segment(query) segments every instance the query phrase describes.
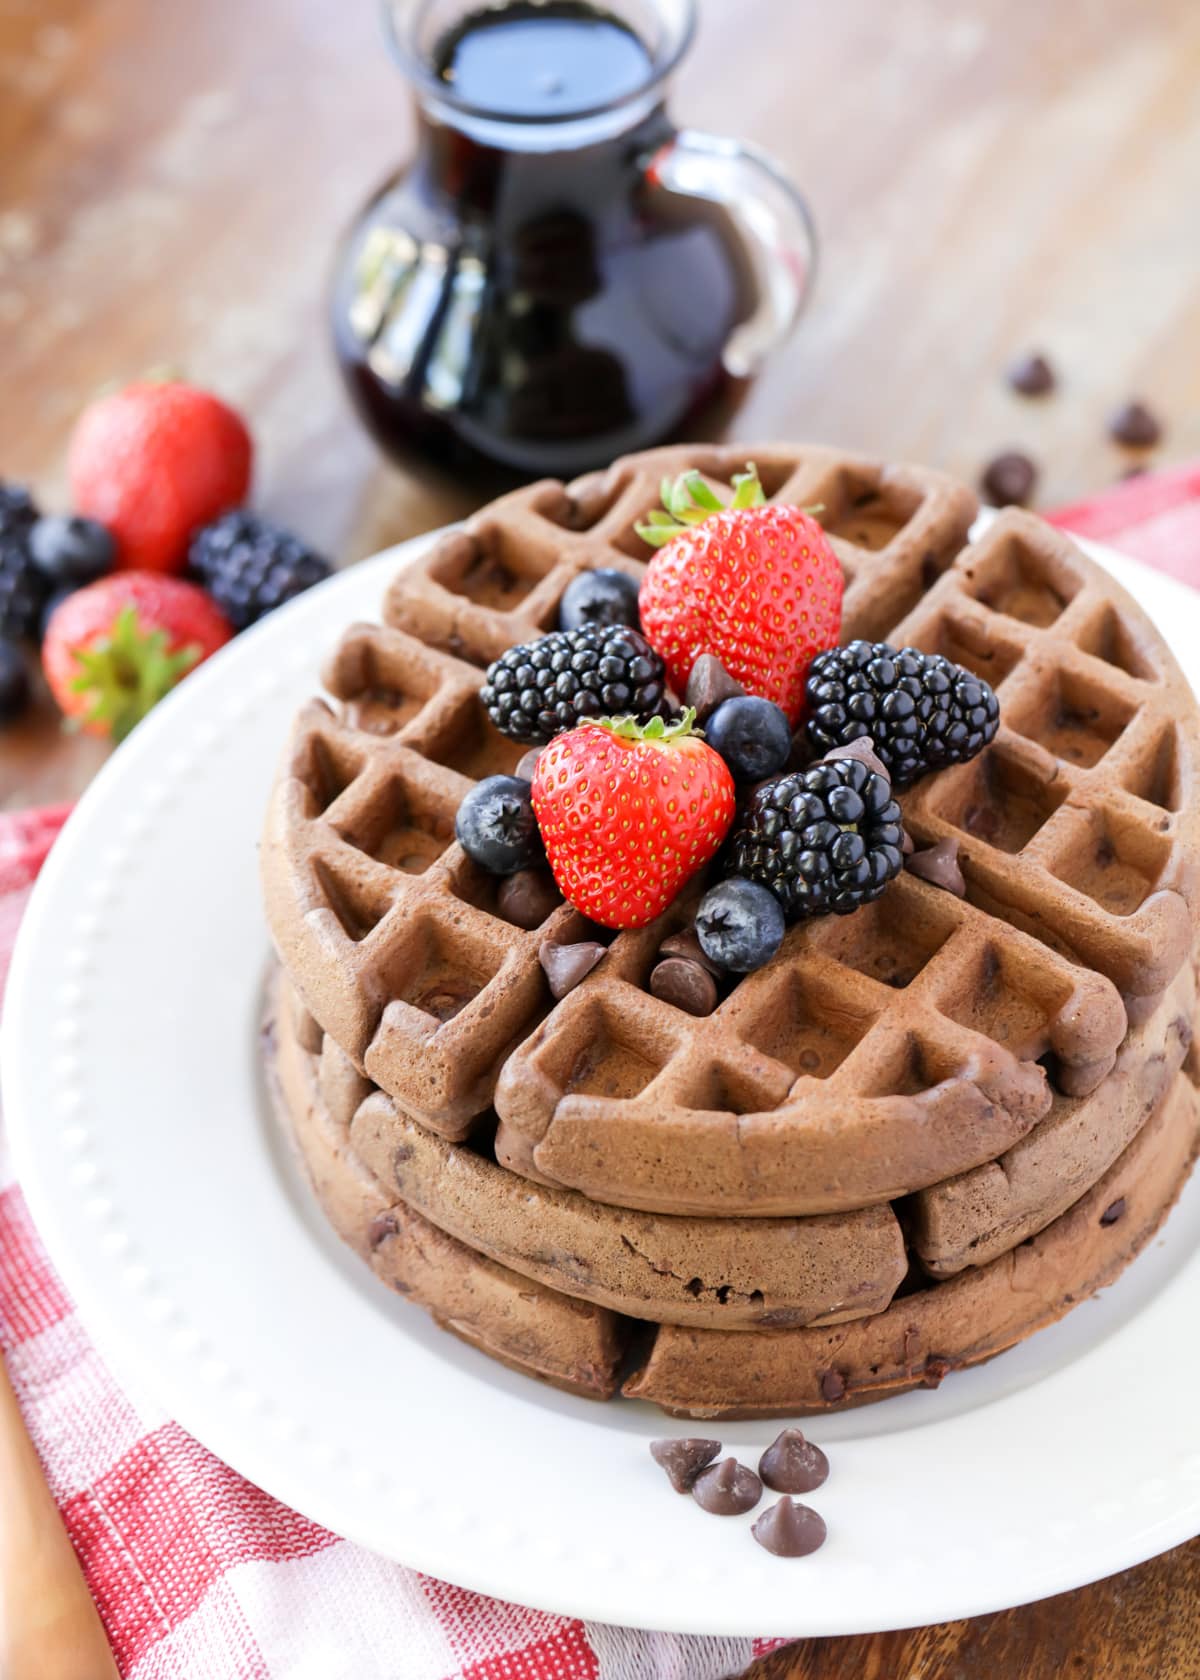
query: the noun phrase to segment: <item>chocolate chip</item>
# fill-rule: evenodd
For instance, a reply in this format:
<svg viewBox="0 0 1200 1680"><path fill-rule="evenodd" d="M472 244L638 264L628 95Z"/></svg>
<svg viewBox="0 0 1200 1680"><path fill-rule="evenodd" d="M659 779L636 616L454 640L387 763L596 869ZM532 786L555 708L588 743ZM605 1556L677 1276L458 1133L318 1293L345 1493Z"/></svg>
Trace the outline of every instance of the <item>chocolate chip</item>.
<svg viewBox="0 0 1200 1680"><path fill-rule="evenodd" d="M519 761L513 772L514 776L531 782L543 748L535 747L526 752Z"/></svg>
<svg viewBox="0 0 1200 1680"><path fill-rule="evenodd" d="M1108 1206L1101 1215L1099 1221L1100 1225L1106 1227L1115 1224L1122 1218L1126 1210L1126 1201L1124 1197L1120 1197Z"/></svg>
<svg viewBox="0 0 1200 1680"><path fill-rule="evenodd" d="M1156 416L1145 404L1138 400L1131 400L1120 407L1109 417L1108 428L1109 436L1120 445L1133 448L1152 448L1161 441L1162 427Z"/></svg>
<svg viewBox="0 0 1200 1680"><path fill-rule="evenodd" d="M811 1492L824 1483L829 1473L828 1459L821 1449L807 1440L798 1428L786 1428L764 1452L758 1466L760 1477L766 1486L778 1492L793 1493Z"/></svg>
<svg viewBox="0 0 1200 1680"><path fill-rule="evenodd" d="M701 1508L712 1514L725 1515L741 1514L753 1508L762 1496L762 1483L756 1474L732 1457L727 1458L702 1470L695 1479L691 1489L692 1495Z"/></svg>
<svg viewBox="0 0 1200 1680"><path fill-rule="evenodd" d="M651 993L661 1000L694 1016L707 1016L715 1009L717 1001L716 981L706 967L686 959L671 957L658 963L651 974L649 984Z"/></svg>
<svg viewBox="0 0 1200 1680"><path fill-rule="evenodd" d="M891 779L889 770L875 752L873 739L869 736L863 736L830 750L823 761L832 761L840 759L856 759L865 764L869 770L879 775L890 784Z"/></svg>
<svg viewBox="0 0 1200 1680"><path fill-rule="evenodd" d="M1018 451L1000 453L988 463L981 477L981 486L990 503L995 506L1021 505L1027 502L1034 488L1037 477L1037 468L1030 457Z"/></svg>
<svg viewBox="0 0 1200 1680"><path fill-rule="evenodd" d="M549 915L564 902L561 894L549 871L539 868L526 868L502 879L497 895L497 906L504 919L521 929L532 930L542 925Z"/></svg>
<svg viewBox="0 0 1200 1680"><path fill-rule="evenodd" d="M723 972L719 965L715 964L704 952L694 928L689 927L669 936L660 946L658 953L659 958L675 957L691 962L697 963L716 978L720 978Z"/></svg>
<svg viewBox="0 0 1200 1680"><path fill-rule="evenodd" d="M823 1399L830 1403L835 1403L842 1399L846 1392L846 1383L841 1374L835 1370L829 1370L821 1374L820 1383L820 1390Z"/></svg>
<svg viewBox="0 0 1200 1680"><path fill-rule="evenodd" d="M1038 352L1029 352L1015 360L1008 368L1006 376L1010 387L1021 395L1036 396L1047 394L1055 388L1056 378L1053 369L1045 356Z"/></svg>
<svg viewBox="0 0 1200 1680"><path fill-rule="evenodd" d="M926 1357L922 1379L922 1385L927 1388L936 1389L953 1368L951 1361L943 1356L934 1354L930 1354Z"/></svg>
<svg viewBox="0 0 1200 1680"><path fill-rule="evenodd" d="M906 858L912 855L915 849L915 844L911 836L906 829L902 829L901 834L901 849L902 855Z"/></svg>
<svg viewBox="0 0 1200 1680"><path fill-rule="evenodd" d="M680 1493L690 1492L697 1475L716 1457L722 1447L720 1441L703 1438L665 1438L651 1441L650 1452L655 1460L665 1471L674 1489Z"/></svg>
<svg viewBox="0 0 1200 1680"><path fill-rule="evenodd" d="M373 1251L390 1236L395 1235L398 1229L398 1223L395 1215L391 1213L385 1213L372 1219L368 1227L367 1234L368 1247Z"/></svg>
<svg viewBox="0 0 1200 1680"><path fill-rule="evenodd" d="M814 1552L826 1541L827 1529L824 1519L810 1507L785 1497L764 1511L750 1528L755 1540L768 1551L780 1557L791 1558L806 1556Z"/></svg>
<svg viewBox="0 0 1200 1680"><path fill-rule="evenodd" d="M539 947L539 960L546 974L553 997L560 1000L583 980L596 966L606 954L606 947L594 941L582 941L571 944L563 944L550 940L544 940Z"/></svg>
<svg viewBox="0 0 1200 1680"><path fill-rule="evenodd" d="M718 658L712 655L702 654L695 660L687 683L685 699L688 706L695 708L698 722L702 723L721 702L727 699L743 695L746 691L726 670Z"/></svg>
<svg viewBox="0 0 1200 1680"><path fill-rule="evenodd" d="M934 886L950 892L958 898L966 898L965 882L959 862L959 840L954 837L944 837L928 848L914 852L906 857L904 866L907 871Z"/></svg>

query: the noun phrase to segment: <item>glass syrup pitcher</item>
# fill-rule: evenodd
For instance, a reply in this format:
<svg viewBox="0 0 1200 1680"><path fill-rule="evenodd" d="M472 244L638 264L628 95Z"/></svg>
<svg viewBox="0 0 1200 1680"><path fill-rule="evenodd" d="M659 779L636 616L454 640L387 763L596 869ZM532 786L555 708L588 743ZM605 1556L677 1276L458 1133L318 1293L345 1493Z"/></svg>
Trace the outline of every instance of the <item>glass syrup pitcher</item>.
<svg viewBox="0 0 1200 1680"><path fill-rule="evenodd" d="M347 386L364 421L383 447L402 457L417 449L459 465L483 456L524 476L568 476L668 438L712 435L762 363L788 336L805 301L815 258L814 234L804 201L775 163L737 141L675 128L665 108L666 82L690 44L695 24L695 0L498 0L389 0L384 13L393 50L417 97L418 141L415 157L376 192L351 229L338 256L332 293L333 335Z"/></svg>

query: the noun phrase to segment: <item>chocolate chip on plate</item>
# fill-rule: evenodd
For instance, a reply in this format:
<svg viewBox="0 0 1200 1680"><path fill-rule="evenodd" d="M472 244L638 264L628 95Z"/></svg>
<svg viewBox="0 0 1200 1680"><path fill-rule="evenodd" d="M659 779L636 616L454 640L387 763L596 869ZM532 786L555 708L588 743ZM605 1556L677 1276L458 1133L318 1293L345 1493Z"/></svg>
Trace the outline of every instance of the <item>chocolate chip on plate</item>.
<svg viewBox="0 0 1200 1680"><path fill-rule="evenodd" d="M564 901L549 870L534 867L520 870L502 879L497 895L497 905L501 915L513 925L528 930L538 928Z"/></svg>
<svg viewBox="0 0 1200 1680"><path fill-rule="evenodd" d="M670 957L656 964L650 976L649 989L655 997L694 1016L702 1017L711 1014L716 1007L718 994L715 980L707 968L696 962L684 958Z"/></svg>
<svg viewBox="0 0 1200 1680"><path fill-rule="evenodd" d="M606 947L595 941L582 941L571 944L564 944L551 940L544 940L539 947L539 960L548 980L551 991L556 1000L561 1000L591 972L606 954Z"/></svg>
<svg viewBox="0 0 1200 1680"><path fill-rule="evenodd" d="M685 698L687 705L695 708L698 722L702 723L722 701L745 694L745 690L727 671L719 659L712 655L702 654L695 661L688 679Z"/></svg>
<svg viewBox="0 0 1200 1680"><path fill-rule="evenodd" d="M729 1515L741 1514L753 1508L762 1496L762 1483L757 1475L732 1457L728 1457L717 1464L712 1464L701 1471L694 1481L691 1490L692 1495L701 1508L712 1514Z"/></svg>
<svg viewBox="0 0 1200 1680"><path fill-rule="evenodd" d="M798 1428L786 1428L764 1452L758 1464L759 1475L766 1486L776 1491L786 1493L808 1493L823 1484L829 1473L828 1459L821 1449L807 1439Z"/></svg>
<svg viewBox="0 0 1200 1680"><path fill-rule="evenodd" d="M1108 426L1109 436L1118 444L1132 448L1152 448L1161 441L1162 427L1157 417L1142 401L1134 399L1127 402L1113 412L1109 419Z"/></svg>
<svg viewBox="0 0 1200 1680"><path fill-rule="evenodd" d="M1011 363L1007 370L1006 378L1011 388L1020 394L1028 396L1037 396L1047 394L1055 388L1056 380L1054 370L1046 357L1041 352L1028 352Z"/></svg>
<svg viewBox="0 0 1200 1680"><path fill-rule="evenodd" d="M992 506L1024 505L1030 497L1037 479L1037 469L1030 456L1018 451L1008 451L997 455L987 465L981 477L981 487Z"/></svg>
<svg viewBox="0 0 1200 1680"><path fill-rule="evenodd" d="M906 855L904 866L907 871L934 886L950 892L956 897L966 898L965 882L959 862L959 840L955 837L944 837L928 848Z"/></svg>
<svg viewBox="0 0 1200 1680"><path fill-rule="evenodd" d="M766 1509L752 1525L751 1531L756 1541L768 1551L780 1557L793 1558L809 1555L819 1549L827 1537L827 1528L823 1518L810 1507L786 1497Z"/></svg>
<svg viewBox="0 0 1200 1680"><path fill-rule="evenodd" d="M650 1452L656 1462L663 1468L675 1490L680 1493L690 1492L697 1475L714 1459L721 1449L720 1441L703 1438L664 1438L651 1441Z"/></svg>
<svg viewBox="0 0 1200 1680"><path fill-rule="evenodd" d="M839 1371L831 1369L821 1374L820 1381L820 1387L822 1398L829 1403L835 1403L844 1397L846 1390L846 1381Z"/></svg>

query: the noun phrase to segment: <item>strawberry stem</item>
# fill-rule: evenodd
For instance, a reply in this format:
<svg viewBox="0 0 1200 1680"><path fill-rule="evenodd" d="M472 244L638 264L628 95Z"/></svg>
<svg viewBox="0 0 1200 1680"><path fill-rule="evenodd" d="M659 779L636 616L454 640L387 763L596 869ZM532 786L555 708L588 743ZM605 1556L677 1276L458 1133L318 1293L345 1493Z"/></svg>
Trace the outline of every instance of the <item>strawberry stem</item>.
<svg viewBox="0 0 1200 1680"><path fill-rule="evenodd" d="M654 742L662 744L690 737L701 738L703 733L695 728L696 709L688 706L679 717L668 723L662 716L655 716L642 725L634 716L603 718L591 720L621 740Z"/></svg>
<svg viewBox="0 0 1200 1680"><path fill-rule="evenodd" d="M663 506L647 514L645 521L635 527L639 536L652 547L661 547L683 529L700 524L712 514L724 511L740 511L764 504L766 499L755 465L748 462L745 470L732 476L733 497L728 503L721 500L696 468L683 473L674 480L664 477L660 489Z"/></svg>
<svg viewBox="0 0 1200 1680"><path fill-rule="evenodd" d="M202 649L194 642L173 652L164 629L142 630L135 607L129 604L117 615L108 634L73 652L79 673L70 686L89 702L77 721L79 725L101 724L119 743L201 658Z"/></svg>

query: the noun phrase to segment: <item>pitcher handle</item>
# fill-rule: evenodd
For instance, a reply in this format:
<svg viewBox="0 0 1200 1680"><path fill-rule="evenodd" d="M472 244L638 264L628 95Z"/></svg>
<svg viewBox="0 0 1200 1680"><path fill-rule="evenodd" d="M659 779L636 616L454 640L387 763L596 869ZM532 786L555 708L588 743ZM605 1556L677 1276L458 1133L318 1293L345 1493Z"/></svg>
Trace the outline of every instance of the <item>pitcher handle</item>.
<svg viewBox="0 0 1200 1680"><path fill-rule="evenodd" d="M648 180L670 191L715 202L726 208L742 236L754 266L758 307L732 334L724 352L725 368L736 378L752 376L792 332L811 290L817 262L817 236L806 200L774 159L752 145L695 130L681 130L652 156L647 169Z"/></svg>

